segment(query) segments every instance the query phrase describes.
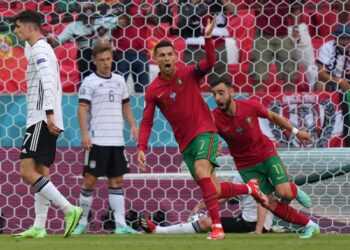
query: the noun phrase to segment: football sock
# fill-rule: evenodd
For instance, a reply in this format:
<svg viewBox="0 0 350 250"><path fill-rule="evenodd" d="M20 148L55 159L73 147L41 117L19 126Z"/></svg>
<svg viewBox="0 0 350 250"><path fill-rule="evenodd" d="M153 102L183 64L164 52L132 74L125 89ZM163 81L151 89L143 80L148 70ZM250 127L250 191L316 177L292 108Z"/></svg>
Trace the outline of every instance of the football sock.
<svg viewBox="0 0 350 250"><path fill-rule="evenodd" d="M196 233L196 231L193 225L192 224L196 222L189 222L187 223L183 223L165 227L157 226L155 232L155 233L160 234L173 234L190 233Z"/></svg>
<svg viewBox="0 0 350 250"><path fill-rule="evenodd" d="M318 225L310 219L306 226L307 228L307 226L311 226Z"/></svg>
<svg viewBox="0 0 350 250"><path fill-rule="evenodd" d="M93 200L93 190L89 190L82 188L80 193L79 202L80 206L83 210L83 211L79 224L83 225L87 225L88 224L88 220L89 212L91 208Z"/></svg>
<svg viewBox="0 0 350 250"><path fill-rule="evenodd" d="M114 188L110 187L109 190L109 202L110 206L113 211L114 218L115 220L116 226L124 227L126 226L125 217L125 206L124 193L122 188Z"/></svg>
<svg viewBox="0 0 350 250"><path fill-rule="evenodd" d="M296 185L294 183L290 183L290 185L293 196L291 200L294 200L296 197L298 193L298 189Z"/></svg>
<svg viewBox="0 0 350 250"><path fill-rule="evenodd" d="M220 182L221 188L221 197L219 198L228 198L240 195L248 194L249 192L248 186L245 184L237 184L230 182L222 182L221 184Z"/></svg>
<svg viewBox="0 0 350 250"><path fill-rule="evenodd" d="M271 211L273 214L282 219L288 222L299 225L303 226L307 225L310 219L303 215L297 212L297 210L293 208L288 205L281 202L278 202L277 206L274 211Z"/></svg>
<svg viewBox="0 0 350 250"><path fill-rule="evenodd" d="M44 197L44 196L39 193L35 193L35 201L34 205L35 209L35 218L33 226L42 228L45 227L46 222L47 218L47 215L50 204L50 201Z"/></svg>
<svg viewBox="0 0 350 250"><path fill-rule="evenodd" d="M203 199L210 216L212 220L212 224L219 224L221 225L220 217L219 216L218 195L214 185L210 177L206 177L198 180L198 184L200 187L202 194Z"/></svg>
<svg viewBox="0 0 350 250"><path fill-rule="evenodd" d="M53 202L53 204L57 206L60 209L66 214L69 212L72 207L71 203L64 197L62 195L52 183L48 179L43 176L41 176L33 185L36 191L42 195L47 199Z"/></svg>

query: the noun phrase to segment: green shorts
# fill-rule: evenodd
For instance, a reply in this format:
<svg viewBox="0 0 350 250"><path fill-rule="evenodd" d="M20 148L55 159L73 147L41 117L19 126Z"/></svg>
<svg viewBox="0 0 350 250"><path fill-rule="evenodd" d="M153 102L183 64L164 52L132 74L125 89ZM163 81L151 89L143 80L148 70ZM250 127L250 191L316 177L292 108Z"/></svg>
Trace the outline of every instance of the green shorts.
<svg viewBox="0 0 350 250"><path fill-rule="evenodd" d="M261 163L245 169L239 171L240 174L245 183L249 181L249 180L254 178L259 180L259 184L261 191L265 194L270 194L274 192L276 185L284 183L289 181L286 170L279 156L275 155L276 156L272 156L265 161Z"/></svg>
<svg viewBox="0 0 350 250"><path fill-rule="evenodd" d="M218 142L218 134L211 132L209 133L203 133L194 138L182 153L182 156L193 178L195 179L195 173L194 164L196 160L206 159L212 163L214 167L219 167L217 160Z"/></svg>

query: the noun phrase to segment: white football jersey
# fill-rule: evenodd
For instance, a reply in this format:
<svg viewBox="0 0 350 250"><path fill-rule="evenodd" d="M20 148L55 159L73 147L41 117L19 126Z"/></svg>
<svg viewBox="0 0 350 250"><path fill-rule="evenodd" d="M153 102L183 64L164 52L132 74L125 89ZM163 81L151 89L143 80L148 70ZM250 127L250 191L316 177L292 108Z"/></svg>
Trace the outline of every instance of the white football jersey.
<svg viewBox="0 0 350 250"><path fill-rule="evenodd" d="M257 203L251 195L242 195L237 197L240 201L240 206L242 213L242 217L245 221L252 222L256 222L257 220ZM269 211L267 211L264 227L266 230L270 230L272 226L273 220L274 215ZM244 183L241 177L242 176L236 175L234 178L233 183L242 184Z"/></svg>
<svg viewBox="0 0 350 250"><path fill-rule="evenodd" d="M51 46L43 39L39 39L32 47L27 42L26 45L25 54L28 60L28 64L26 73L27 91L26 99L27 103L27 122L26 126L27 128L43 120L46 122L46 110L54 110L55 125L62 130L64 129L63 122L61 102L62 102L62 88L60 79L58 62L55 54Z"/></svg>
<svg viewBox="0 0 350 250"><path fill-rule="evenodd" d="M90 104L90 114L89 131L92 143L101 146L124 146L125 143L123 134L124 122L122 111L122 104L129 101L129 95L126 83L123 77L120 75L112 73L111 77L107 78L99 76L95 73L93 73L86 77L83 81L79 91L79 101L87 100Z"/></svg>

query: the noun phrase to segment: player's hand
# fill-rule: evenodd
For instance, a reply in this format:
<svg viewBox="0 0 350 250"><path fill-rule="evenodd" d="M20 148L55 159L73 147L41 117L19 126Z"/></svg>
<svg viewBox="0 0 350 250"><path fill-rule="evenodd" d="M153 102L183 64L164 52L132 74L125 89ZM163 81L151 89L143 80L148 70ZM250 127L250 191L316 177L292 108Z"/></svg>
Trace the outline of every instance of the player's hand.
<svg viewBox="0 0 350 250"><path fill-rule="evenodd" d="M137 164L139 168L142 172L146 172L147 168L146 170L145 162L146 158L145 153L141 150L139 150L137 154Z"/></svg>
<svg viewBox="0 0 350 250"><path fill-rule="evenodd" d="M198 203L193 209L191 212L190 217L193 215L194 215L200 212L202 208L202 203Z"/></svg>
<svg viewBox="0 0 350 250"><path fill-rule="evenodd" d="M91 139L88 133L84 134L83 133L81 143L82 147L86 150L90 150L92 146Z"/></svg>
<svg viewBox="0 0 350 250"><path fill-rule="evenodd" d="M56 136L61 132L61 129L56 126L55 123L54 119L54 115L47 115L47 127L50 133Z"/></svg>
<svg viewBox="0 0 350 250"><path fill-rule="evenodd" d="M299 140L300 140L301 144L305 146L305 145L307 142L311 144L315 143L314 142L314 141L311 137L309 133L305 131L299 130L296 136Z"/></svg>
<svg viewBox="0 0 350 250"><path fill-rule="evenodd" d="M138 142L138 134L139 136L138 130L136 126L132 126L134 127L131 127L131 135L133 139L134 143Z"/></svg>
<svg viewBox="0 0 350 250"><path fill-rule="evenodd" d="M205 33L204 31L205 37L211 37L212 32L214 28L216 25L216 16L213 16L212 19L208 19L207 24L205 28Z"/></svg>

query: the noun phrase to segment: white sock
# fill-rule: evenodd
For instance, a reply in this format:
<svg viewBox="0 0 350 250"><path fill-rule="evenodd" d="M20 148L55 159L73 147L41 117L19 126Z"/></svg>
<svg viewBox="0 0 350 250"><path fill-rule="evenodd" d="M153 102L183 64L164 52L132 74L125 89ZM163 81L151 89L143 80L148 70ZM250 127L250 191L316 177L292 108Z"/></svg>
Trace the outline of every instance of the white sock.
<svg viewBox="0 0 350 250"><path fill-rule="evenodd" d="M191 221L187 223L183 223L165 227L157 226L155 232L155 233L160 234L173 234L192 233L196 233L196 231L193 226Z"/></svg>
<svg viewBox="0 0 350 250"><path fill-rule="evenodd" d="M88 218L90 210L92 205L93 199L93 190L87 190L83 188L81 191L79 199L79 202L80 206L83 210L83 211L79 224L83 225L87 225L88 223Z"/></svg>
<svg viewBox="0 0 350 250"><path fill-rule="evenodd" d="M44 197L44 196L39 193L36 192L35 195L35 204L34 202L35 210L35 218L33 226L35 227L39 227L44 228L46 223L48 210L50 205L50 201Z"/></svg>
<svg viewBox="0 0 350 250"><path fill-rule="evenodd" d="M53 182L48 181L46 185L42 187L39 193L49 200L53 202L54 206L55 205L65 213L63 214L66 214L71 210L72 206L72 205L58 190L52 183Z"/></svg>
<svg viewBox="0 0 350 250"><path fill-rule="evenodd" d="M115 219L116 227L123 227L127 226L125 219L125 203L123 189L121 188L109 188L109 202L110 206L113 211L114 219Z"/></svg>
<svg viewBox="0 0 350 250"><path fill-rule="evenodd" d="M310 219L306 226L306 227L311 226L318 225Z"/></svg>

